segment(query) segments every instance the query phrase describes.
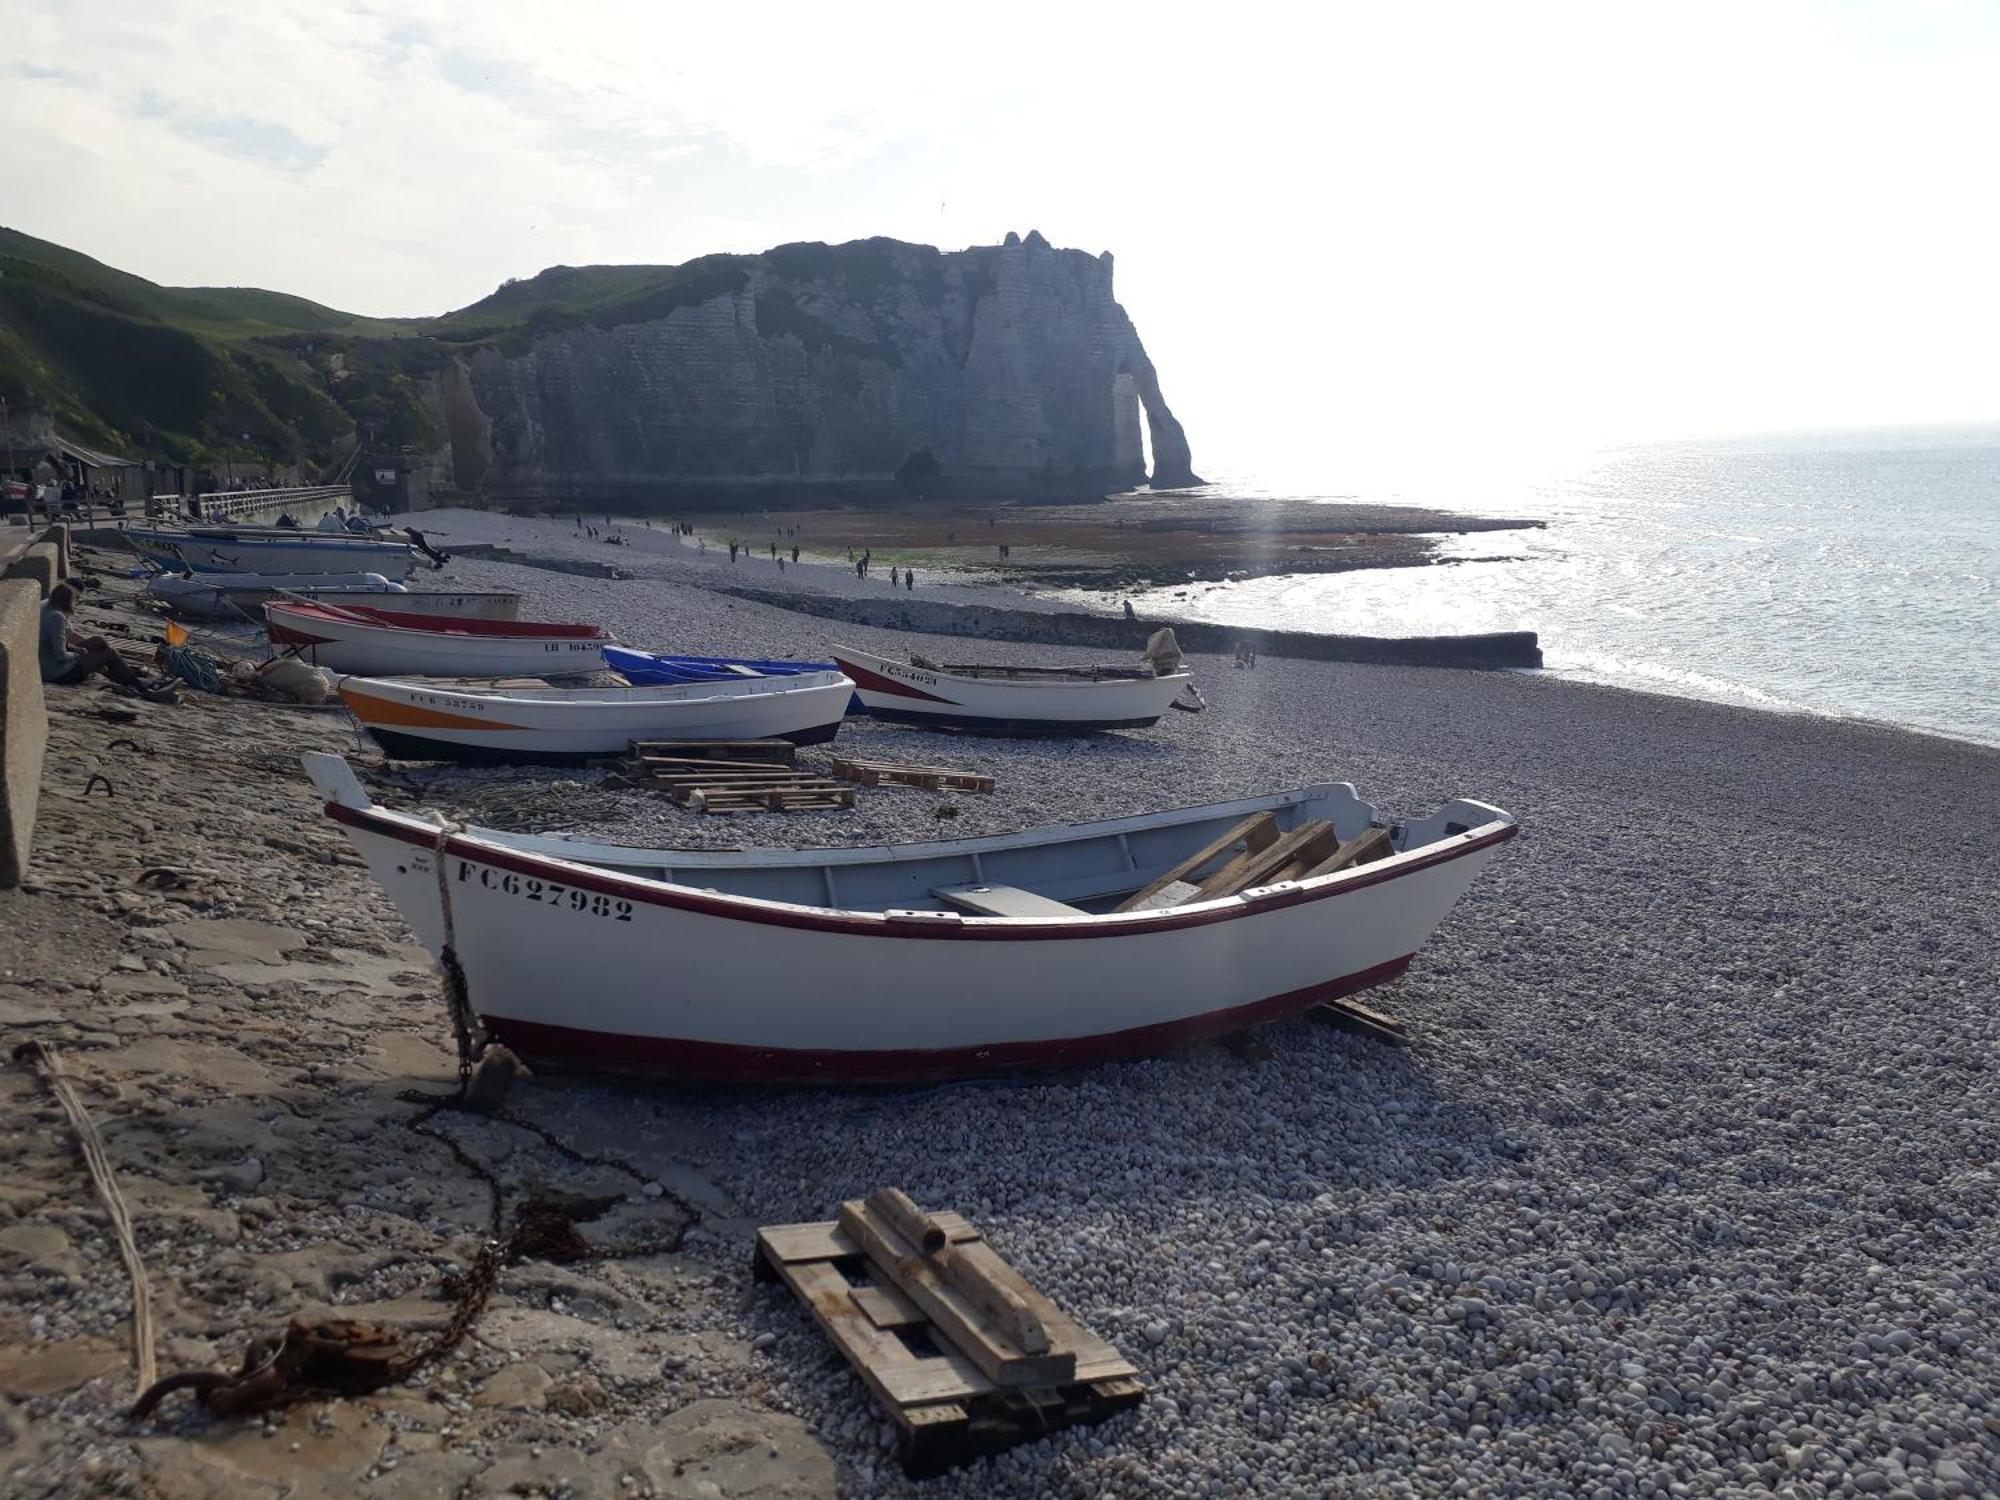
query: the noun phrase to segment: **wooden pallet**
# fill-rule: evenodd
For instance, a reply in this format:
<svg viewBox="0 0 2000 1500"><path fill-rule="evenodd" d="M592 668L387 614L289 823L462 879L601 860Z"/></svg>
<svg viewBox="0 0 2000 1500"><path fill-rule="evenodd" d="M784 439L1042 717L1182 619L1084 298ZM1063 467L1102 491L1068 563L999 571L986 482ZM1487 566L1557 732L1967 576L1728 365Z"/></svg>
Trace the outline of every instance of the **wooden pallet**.
<svg viewBox="0 0 2000 1500"><path fill-rule="evenodd" d="M1071 1319L998 1257L973 1226L956 1213L925 1213L897 1190L889 1189L843 1204L837 1222L767 1226L758 1231L755 1267L758 1279L789 1285L900 1429L899 1453L907 1476L923 1478L1068 1426L1093 1423L1140 1402L1146 1392L1136 1370L1111 1346Z"/></svg>
<svg viewBox="0 0 2000 1500"><path fill-rule="evenodd" d="M790 766L796 760L796 747L792 742L781 739L740 741L630 741L630 752L633 759L640 761L665 760L678 762L687 760L747 762Z"/></svg>
<svg viewBox="0 0 2000 1500"><path fill-rule="evenodd" d="M988 774L923 765L840 758L833 758L830 763L831 775L867 786L900 785L939 790L948 789L990 793L996 785L995 778Z"/></svg>
<svg viewBox="0 0 2000 1500"><path fill-rule="evenodd" d="M666 753L707 748L700 742L634 742L634 755L625 762L625 771L635 784L664 792L677 806L703 813L839 810L853 807L853 787L797 769L790 763L794 747L786 741L733 742L733 749L748 748L762 759L730 759L719 755Z"/></svg>

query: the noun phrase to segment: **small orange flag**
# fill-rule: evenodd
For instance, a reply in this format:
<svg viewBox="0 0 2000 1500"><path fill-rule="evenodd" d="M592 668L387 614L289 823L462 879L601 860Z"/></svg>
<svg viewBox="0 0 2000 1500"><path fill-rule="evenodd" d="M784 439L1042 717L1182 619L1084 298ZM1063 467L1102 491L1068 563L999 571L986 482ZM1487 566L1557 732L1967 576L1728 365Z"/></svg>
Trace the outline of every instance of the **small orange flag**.
<svg viewBox="0 0 2000 1500"><path fill-rule="evenodd" d="M175 646L184 645L190 638L189 633L173 621L166 621L164 627L164 637L167 644Z"/></svg>

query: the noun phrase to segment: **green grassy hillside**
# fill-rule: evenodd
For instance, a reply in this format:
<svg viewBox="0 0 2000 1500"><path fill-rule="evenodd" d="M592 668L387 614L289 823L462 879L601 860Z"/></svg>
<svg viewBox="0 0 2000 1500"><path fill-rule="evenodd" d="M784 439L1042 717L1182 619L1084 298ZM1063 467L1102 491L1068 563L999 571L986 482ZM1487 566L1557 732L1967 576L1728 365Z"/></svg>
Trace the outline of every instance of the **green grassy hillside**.
<svg viewBox="0 0 2000 1500"><path fill-rule="evenodd" d="M911 284L929 301L939 294L938 251L887 240L781 246L760 256L711 255L676 266L559 266L505 285L465 308L431 319L367 319L286 294L252 288L165 288L64 247L0 227L0 394L14 411L52 410L63 430L86 442L184 463L261 458L317 466L335 463L360 435L375 447L434 446L444 439L422 395L425 378L471 347L484 345L519 354L535 339L575 328L658 320L678 309L741 291L760 264L787 278L828 281L865 304ZM852 342L822 328L780 290L759 300L759 332L796 335L813 347L847 347ZM856 345L852 352L892 357L894 351Z"/></svg>

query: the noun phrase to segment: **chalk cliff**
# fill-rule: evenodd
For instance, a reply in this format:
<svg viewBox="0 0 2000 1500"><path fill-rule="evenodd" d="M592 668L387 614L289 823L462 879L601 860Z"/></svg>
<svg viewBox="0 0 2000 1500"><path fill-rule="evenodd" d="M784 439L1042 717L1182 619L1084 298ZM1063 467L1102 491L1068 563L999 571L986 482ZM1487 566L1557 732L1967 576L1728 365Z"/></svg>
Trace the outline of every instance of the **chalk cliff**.
<svg viewBox="0 0 2000 1500"><path fill-rule="evenodd" d="M481 337L434 378L456 488L491 495L668 497L776 487L966 495L1080 495L1147 482L1139 424L1151 433L1156 488L1197 483L1186 442L1134 327L1113 296L1112 257L1055 249L1035 235L952 253L888 240L783 246L756 257L713 257L675 270L660 316L565 315L601 279L638 268L554 268L445 320ZM486 321L504 318L519 332L494 338Z"/></svg>
<svg viewBox="0 0 2000 1500"><path fill-rule="evenodd" d="M369 319L259 288L164 288L45 241L0 227L0 401L87 441L215 474L241 463L420 475L422 487L530 500L719 501L784 495L1079 496L1146 482L1144 436L1150 435L1155 487L1196 484L1185 435L1165 402L1154 367L1113 291L1112 257L1054 248L1038 233L951 253L886 239L785 245L758 255L711 255L677 266L554 267L440 318Z"/></svg>

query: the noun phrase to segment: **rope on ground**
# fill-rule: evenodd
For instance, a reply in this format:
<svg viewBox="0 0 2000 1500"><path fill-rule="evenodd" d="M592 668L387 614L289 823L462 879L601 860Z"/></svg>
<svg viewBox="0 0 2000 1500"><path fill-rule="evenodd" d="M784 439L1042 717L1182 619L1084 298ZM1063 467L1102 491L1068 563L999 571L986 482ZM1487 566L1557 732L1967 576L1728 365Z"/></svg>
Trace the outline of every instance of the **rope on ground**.
<svg viewBox="0 0 2000 1500"><path fill-rule="evenodd" d="M60 1057L54 1044L32 1040L16 1047L12 1056L35 1071L68 1117L91 1177L112 1226L131 1283L133 1348L137 1388L143 1392L156 1381L155 1335L149 1282L134 1236L131 1219L97 1129L62 1070Z"/></svg>

